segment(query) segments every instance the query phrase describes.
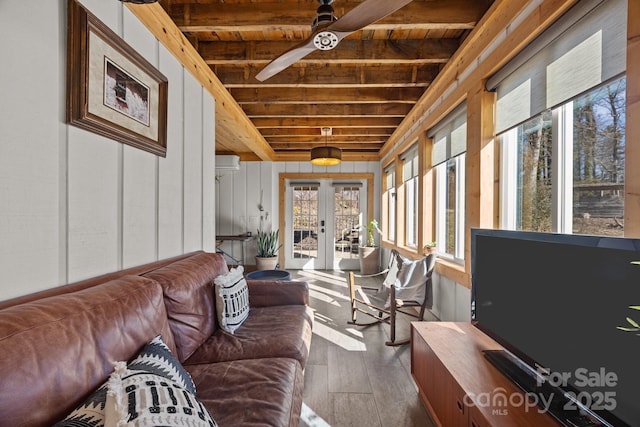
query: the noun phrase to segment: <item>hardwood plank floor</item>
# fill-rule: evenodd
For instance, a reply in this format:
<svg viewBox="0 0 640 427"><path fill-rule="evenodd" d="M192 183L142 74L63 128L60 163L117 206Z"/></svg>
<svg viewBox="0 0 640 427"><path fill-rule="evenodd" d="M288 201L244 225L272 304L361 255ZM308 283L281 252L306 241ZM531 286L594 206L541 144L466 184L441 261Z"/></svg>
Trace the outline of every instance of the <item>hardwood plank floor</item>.
<svg viewBox="0 0 640 427"><path fill-rule="evenodd" d="M291 270L292 280L304 280L310 284L310 304L315 312L314 327L310 353L305 370L305 383L301 427L430 427L434 425L421 401L410 373L410 344L392 348L383 344L389 338L389 326L385 324L363 327L348 324L350 313L348 293L344 272L334 271L316 271ZM397 330L397 338L401 339L409 336L410 329L409 322L416 319L403 316Z"/></svg>

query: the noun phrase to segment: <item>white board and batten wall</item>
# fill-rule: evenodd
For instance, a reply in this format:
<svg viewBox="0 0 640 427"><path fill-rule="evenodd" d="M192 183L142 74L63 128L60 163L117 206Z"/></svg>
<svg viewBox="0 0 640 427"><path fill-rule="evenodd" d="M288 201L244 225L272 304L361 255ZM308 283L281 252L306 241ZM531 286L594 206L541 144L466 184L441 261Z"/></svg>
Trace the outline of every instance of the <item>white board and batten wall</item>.
<svg viewBox="0 0 640 427"><path fill-rule="evenodd" d="M5 0L0 3L0 53L3 59L0 69L0 89L2 99L0 122L0 301L90 277L200 249L215 251L215 100L154 37L120 1L82 0L82 5L113 30L168 78L168 138L167 157L163 158L66 124L66 0L33 3L19 0ZM27 22L30 30L23 31Z"/></svg>
<svg viewBox="0 0 640 427"><path fill-rule="evenodd" d="M374 195L375 217L379 219L380 193L380 162L343 162L339 165L328 167L315 166L308 162L247 162L241 161L239 171L217 170L216 211L216 230L219 235L230 235L241 234L249 231L255 235L260 225L260 218L268 219L274 229L278 228L280 215L279 208L279 173L329 173L333 174L348 173L374 173ZM226 252L239 259L241 255L241 244L227 241L220 247ZM254 265L256 251L255 238L246 244L246 257L245 264ZM264 211L258 210L261 203Z"/></svg>

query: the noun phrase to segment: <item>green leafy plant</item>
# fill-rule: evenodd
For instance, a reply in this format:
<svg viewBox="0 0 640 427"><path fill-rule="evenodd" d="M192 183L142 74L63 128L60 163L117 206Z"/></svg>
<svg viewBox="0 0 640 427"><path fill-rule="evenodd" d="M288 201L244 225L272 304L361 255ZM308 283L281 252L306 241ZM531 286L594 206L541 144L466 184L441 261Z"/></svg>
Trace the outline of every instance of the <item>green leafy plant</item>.
<svg viewBox="0 0 640 427"><path fill-rule="evenodd" d="M381 234L381 230L378 227L378 221L375 219L373 219L368 222L366 229L367 231L367 237L365 246L370 247L374 247L376 246L375 241L375 233L376 231ZM363 227L361 226L361 228L365 228Z"/></svg>
<svg viewBox="0 0 640 427"><path fill-rule="evenodd" d="M626 332L636 332L636 335L640 336L640 323L629 317L626 316L627 326L618 326L617 329ZM628 306L629 309L640 311L640 306L636 305ZM640 261L632 261L631 264L640 265Z"/></svg>
<svg viewBox="0 0 640 427"><path fill-rule="evenodd" d="M424 252L428 254L434 253L436 249L437 243L436 241L431 241L426 243L423 249Z"/></svg>
<svg viewBox="0 0 640 427"><path fill-rule="evenodd" d="M260 229L257 233L257 252L256 256L261 257L273 257L277 256L277 252L282 245L278 243L279 237L279 230L264 230Z"/></svg>
<svg viewBox="0 0 640 427"><path fill-rule="evenodd" d="M640 336L640 324L636 321L630 317L626 317L627 322L629 326L618 326L617 329L622 331L629 332L636 332L638 336L639 334ZM640 311L640 306L629 306L630 309L636 310Z"/></svg>

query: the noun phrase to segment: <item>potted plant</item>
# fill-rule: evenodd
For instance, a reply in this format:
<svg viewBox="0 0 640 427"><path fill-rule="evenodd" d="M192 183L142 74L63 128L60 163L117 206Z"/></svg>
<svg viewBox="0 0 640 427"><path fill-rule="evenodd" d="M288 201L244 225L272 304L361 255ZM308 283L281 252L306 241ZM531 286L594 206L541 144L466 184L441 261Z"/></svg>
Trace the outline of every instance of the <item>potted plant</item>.
<svg viewBox="0 0 640 427"><path fill-rule="evenodd" d="M360 265L360 272L365 275L379 273L379 266L380 250L378 246L376 246L375 239L375 232L382 233L378 227L378 223L376 219L371 219L367 225L366 230L366 240L365 245L361 245L358 249ZM360 228L364 228L362 225Z"/></svg>
<svg viewBox="0 0 640 427"><path fill-rule="evenodd" d="M437 242L435 241L431 241L426 244L423 249L424 253L428 255L434 253L435 253L436 249Z"/></svg>
<svg viewBox="0 0 640 427"><path fill-rule="evenodd" d="M259 270L273 270L277 268L278 262L278 256L277 254L279 249L282 245L278 243L279 237L279 230L269 230L259 229L256 236L257 240L256 267Z"/></svg>

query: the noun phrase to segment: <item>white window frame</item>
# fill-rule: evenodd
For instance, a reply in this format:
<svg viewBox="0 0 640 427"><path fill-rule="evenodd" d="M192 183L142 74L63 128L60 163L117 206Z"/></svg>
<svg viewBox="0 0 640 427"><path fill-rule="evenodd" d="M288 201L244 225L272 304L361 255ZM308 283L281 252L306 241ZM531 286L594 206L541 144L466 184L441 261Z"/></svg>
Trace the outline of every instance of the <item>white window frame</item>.
<svg viewBox="0 0 640 427"><path fill-rule="evenodd" d="M465 237L465 201L466 187L465 183L466 175L466 153L463 153L440 164L435 167L436 183L436 214L435 218L436 228L436 250L439 256L460 263L464 263ZM447 169L450 162L454 162L456 171L456 192L454 225L456 232L454 238L454 253L446 253L447 213L446 205L448 193L448 188Z"/></svg>
<svg viewBox="0 0 640 427"><path fill-rule="evenodd" d="M405 199L404 207L405 225L404 246L412 248L417 248L418 240L418 205L419 201L418 186L419 173L418 158L418 152L417 147L413 147L402 156L403 166L403 176Z"/></svg>

